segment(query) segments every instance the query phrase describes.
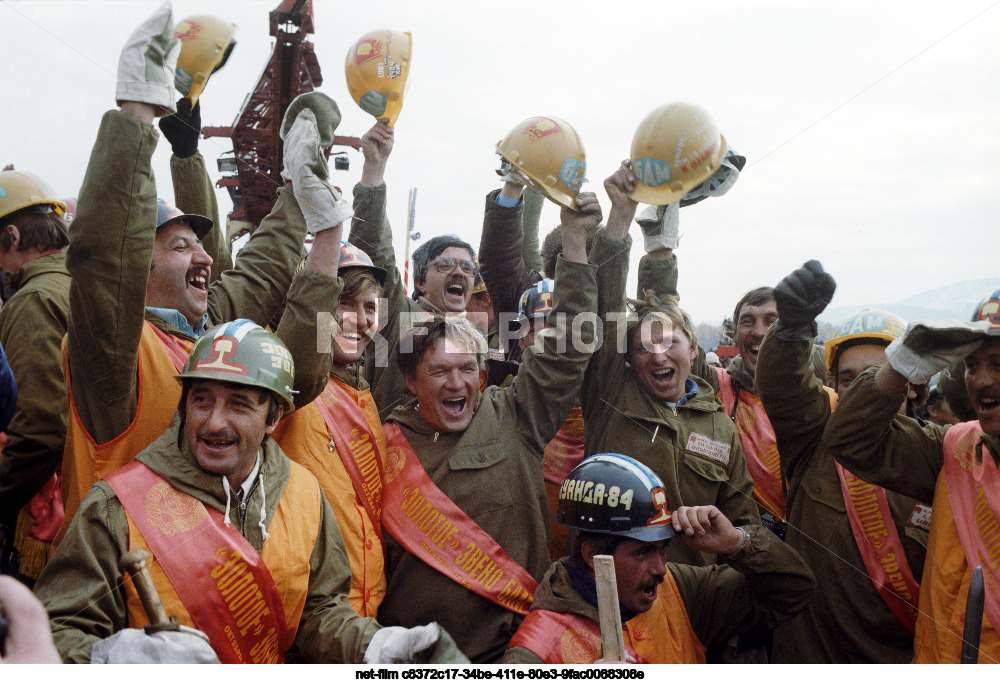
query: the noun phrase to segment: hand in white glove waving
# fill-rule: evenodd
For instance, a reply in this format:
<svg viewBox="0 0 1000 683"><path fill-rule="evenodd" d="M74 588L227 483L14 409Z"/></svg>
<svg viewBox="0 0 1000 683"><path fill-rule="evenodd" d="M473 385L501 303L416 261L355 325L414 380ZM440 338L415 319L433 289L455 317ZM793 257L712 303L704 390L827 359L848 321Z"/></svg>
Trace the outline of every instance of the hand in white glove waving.
<svg viewBox="0 0 1000 683"><path fill-rule="evenodd" d="M955 320L917 321L910 323L903 335L891 343L886 350L889 365L913 384L925 384L937 373L963 358L976 349L987 337L988 323L984 321L972 322L963 322Z"/></svg>
<svg viewBox="0 0 1000 683"><path fill-rule="evenodd" d="M181 664L220 663L209 642L208 637L201 631L181 625L180 631L161 631L147 635L143 630L131 628L125 629L95 643L91 651L91 664L138 664L171 663Z"/></svg>
<svg viewBox="0 0 1000 683"><path fill-rule="evenodd" d="M147 103L157 108L156 116L166 116L175 113L174 75L181 42L173 38L174 26L171 3L167 0L156 11L133 31L120 55L118 66L116 97L118 104L127 101Z"/></svg>
<svg viewBox="0 0 1000 683"><path fill-rule="evenodd" d="M647 254L661 249L676 249L679 243L679 203L660 206L647 206L635 220L641 226L644 236L644 248Z"/></svg>
<svg viewBox="0 0 1000 683"><path fill-rule="evenodd" d="M293 191L305 218L307 229L312 234L334 227L353 216L353 209L328 182L329 173L327 163L322 150L315 114L308 108L298 112L285 137L284 146L284 176L292 182Z"/></svg>

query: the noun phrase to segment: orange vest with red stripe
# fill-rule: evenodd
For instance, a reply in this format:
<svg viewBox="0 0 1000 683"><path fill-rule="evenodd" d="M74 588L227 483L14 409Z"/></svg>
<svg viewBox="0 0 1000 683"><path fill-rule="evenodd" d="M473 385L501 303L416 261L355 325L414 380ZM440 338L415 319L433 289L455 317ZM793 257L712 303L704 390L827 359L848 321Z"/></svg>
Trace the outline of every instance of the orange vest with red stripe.
<svg viewBox="0 0 1000 683"><path fill-rule="evenodd" d="M735 422L749 473L754 481L753 497L762 512L770 512L778 519L785 519L785 505L780 458L776 442L776 437L760 398L747 390L736 387L731 375L723 368L715 368L720 388L717 396L723 404L727 413Z"/></svg>
<svg viewBox="0 0 1000 683"><path fill-rule="evenodd" d="M375 616L386 590L383 547L379 535L356 492L324 419L314 402L296 411L280 421L272 436L291 460L304 466L317 478L335 514L346 548L352 572L352 583L349 599L351 607L361 616ZM359 391L335 378L330 378L327 386L316 401L330 401L346 394L362 411L375 438L376 457L383 462L386 448L384 433L377 409L369 391Z"/></svg>
<svg viewBox="0 0 1000 683"><path fill-rule="evenodd" d="M705 648L695 634L672 573L668 570L658 589L658 596L650 610L637 616L622 625L626 651L639 663L665 664L672 663L705 664ZM546 664L586 664L595 662L602 657L600 626L591 619L570 613L559 613L547 610L532 610L524 619L509 646L526 648L540 657Z"/></svg>
<svg viewBox="0 0 1000 683"><path fill-rule="evenodd" d="M321 504L320 493L313 478L301 467L292 463L290 478L283 491L276 510L268 528L269 536L264 542L261 557L280 594L287 624L287 643L293 642L307 596L310 570L310 559L318 536L321 519ZM167 614L177 616L181 624L197 628L180 596L126 510L129 532L129 550L140 548L154 555L147 563L151 576ZM141 628L150 623L131 580L126 580L128 627ZM209 572L216 564L214 556L207 552L204 566L190 566L191 572Z"/></svg>
<svg viewBox="0 0 1000 683"><path fill-rule="evenodd" d="M54 542L57 546L64 535L84 496L93 484L111 471L129 462L163 433L169 426L180 400L181 388L175 377L190 351L193 342L170 336L158 330L149 322L145 320L140 338L137 377L137 408L131 423L123 433L106 444L97 444L82 424L74 402L65 342L63 346L64 370L70 409L62 469L62 488L65 511L65 518Z"/></svg>
<svg viewBox="0 0 1000 683"><path fill-rule="evenodd" d="M933 514L921 586L920 610L917 620L914 643L914 663L959 663L965 619L965 606L972 575L958 530L946 479L946 467L938 473L933 502ZM1000 663L1000 636L984 612L981 630L979 663ZM965 460L976 457L971 450L974 444L973 439L945 439L944 457ZM950 427L946 435L958 436L963 432L979 430L978 421ZM983 459L992 457L984 448ZM991 569L984 566L984 574Z"/></svg>

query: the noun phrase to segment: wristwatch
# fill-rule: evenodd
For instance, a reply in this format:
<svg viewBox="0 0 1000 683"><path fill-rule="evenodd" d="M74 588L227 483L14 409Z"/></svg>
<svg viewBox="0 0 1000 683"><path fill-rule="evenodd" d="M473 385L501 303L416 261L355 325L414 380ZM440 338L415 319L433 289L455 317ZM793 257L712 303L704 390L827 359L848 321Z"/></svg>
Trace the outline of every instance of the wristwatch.
<svg viewBox="0 0 1000 683"><path fill-rule="evenodd" d="M739 549L735 552L729 555L727 559L738 559L744 556L750 551L751 545L751 536L748 530L743 527L736 527L743 535L743 539Z"/></svg>

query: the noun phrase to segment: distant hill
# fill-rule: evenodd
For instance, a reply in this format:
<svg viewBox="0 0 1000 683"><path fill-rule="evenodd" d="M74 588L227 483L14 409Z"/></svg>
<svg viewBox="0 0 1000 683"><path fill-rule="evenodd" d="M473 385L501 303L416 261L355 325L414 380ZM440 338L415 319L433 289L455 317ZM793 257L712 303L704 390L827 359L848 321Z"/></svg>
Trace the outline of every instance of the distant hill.
<svg viewBox="0 0 1000 683"><path fill-rule="evenodd" d="M886 310L901 316L908 321L919 319L937 319L952 318L966 321L971 315L973 308L986 296L993 291L1000 288L1000 279L979 279L960 282L933 289L895 303L887 303L862 306L845 306L827 309L818 317L818 321L836 325L845 318L859 312L865 308L873 308Z"/></svg>

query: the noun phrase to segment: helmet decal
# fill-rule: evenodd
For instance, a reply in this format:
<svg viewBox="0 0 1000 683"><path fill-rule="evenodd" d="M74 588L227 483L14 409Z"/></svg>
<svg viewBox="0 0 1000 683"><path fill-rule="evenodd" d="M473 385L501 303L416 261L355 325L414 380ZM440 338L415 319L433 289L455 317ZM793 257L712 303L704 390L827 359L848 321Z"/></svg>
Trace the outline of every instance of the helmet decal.
<svg viewBox="0 0 1000 683"><path fill-rule="evenodd" d="M658 513L651 517L646 523L647 526L663 525L671 523L671 514L667 507L667 499L663 487L657 487L651 490L654 505L656 506Z"/></svg>
<svg viewBox="0 0 1000 683"><path fill-rule="evenodd" d="M179 40L186 40L195 38L199 36L202 30L202 23L191 18L188 18L179 23L175 29L174 39Z"/></svg>
<svg viewBox="0 0 1000 683"><path fill-rule="evenodd" d="M382 40L374 39L364 39L357 43L354 53L354 60L357 65L361 65L370 60L385 54L385 44Z"/></svg>
<svg viewBox="0 0 1000 683"><path fill-rule="evenodd" d="M530 121L525 129L526 134L533 140L538 140L551 134L561 132L561 129L557 122L549 118L540 117Z"/></svg>
<svg viewBox="0 0 1000 683"><path fill-rule="evenodd" d="M566 186L575 191L579 191L585 179L584 177L586 170L586 161L579 159L565 159L559 173L559 178Z"/></svg>
<svg viewBox="0 0 1000 683"><path fill-rule="evenodd" d="M195 363L193 370L197 372L208 371L227 373L231 373L241 376L247 375L247 366L231 361L240 341L229 335L222 336L216 336L211 345L210 350L213 356L200 359Z"/></svg>
<svg viewBox="0 0 1000 683"><path fill-rule="evenodd" d="M671 178L671 167L669 163L656 159L647 157L638 159L632 161L632 169L637 179L650 187L658 187L670 182Z"/></svg>

